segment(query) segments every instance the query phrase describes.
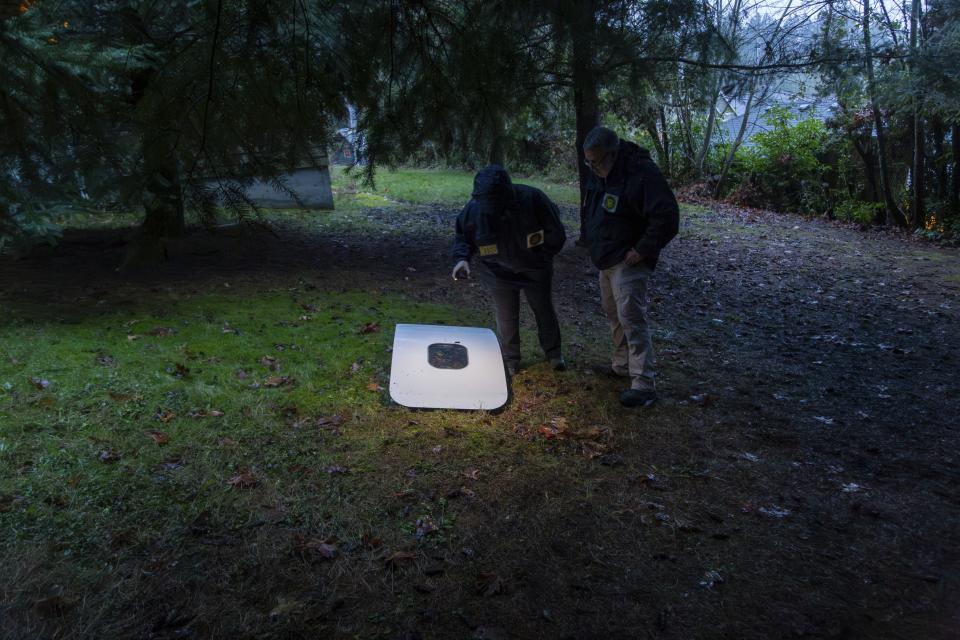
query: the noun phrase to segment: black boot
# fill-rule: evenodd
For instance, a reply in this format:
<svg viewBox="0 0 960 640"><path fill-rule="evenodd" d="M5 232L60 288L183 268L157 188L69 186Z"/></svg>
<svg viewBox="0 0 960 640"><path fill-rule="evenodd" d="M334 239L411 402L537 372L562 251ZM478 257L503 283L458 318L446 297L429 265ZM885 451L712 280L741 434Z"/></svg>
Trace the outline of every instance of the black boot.
<svg viewBox="0 0 960 640"><path fill-rule="evenodd" d="M651 406L657 400L657 395L654 390L628 389L620 394L619 400L622 406L630 408L645 408Z"/></svg>

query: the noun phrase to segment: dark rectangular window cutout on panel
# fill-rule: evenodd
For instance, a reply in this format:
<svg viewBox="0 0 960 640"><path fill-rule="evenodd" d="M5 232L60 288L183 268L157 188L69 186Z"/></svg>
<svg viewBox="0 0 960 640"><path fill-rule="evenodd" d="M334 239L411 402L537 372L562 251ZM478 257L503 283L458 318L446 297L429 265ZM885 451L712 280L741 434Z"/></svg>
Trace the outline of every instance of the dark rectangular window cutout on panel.
<svg viewBox="0 0 960 640"><path fill-rule="evenodd" d="M431 366L441 369L464 369L468 364L468 350L461 344L435 343L428 346L428 361Z"/></svg>

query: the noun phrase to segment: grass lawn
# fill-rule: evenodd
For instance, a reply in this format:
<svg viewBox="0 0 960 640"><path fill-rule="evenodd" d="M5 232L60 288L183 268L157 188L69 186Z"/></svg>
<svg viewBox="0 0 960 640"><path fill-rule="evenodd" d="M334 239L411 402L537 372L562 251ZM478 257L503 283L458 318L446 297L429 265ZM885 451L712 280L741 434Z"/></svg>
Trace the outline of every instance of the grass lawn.
<svg viewBox="0 0 960 640"><path fill-rule="evenodd" d="M335 205L339 207L351 201L368 206L382 206L392 201L419 204L435 204L453 207L462 207L470 198L475 172L452 170L414 169L378 170L375 177L375 187L369 187L363 184L362 173L359 168L348 171L341 167L335 166L330 169L335 197ZM560 183L546 181L541 178L512 175L513 182L529 185L540 189L557 204L577 206L579 202L579 189L576 182Z"/></svg>

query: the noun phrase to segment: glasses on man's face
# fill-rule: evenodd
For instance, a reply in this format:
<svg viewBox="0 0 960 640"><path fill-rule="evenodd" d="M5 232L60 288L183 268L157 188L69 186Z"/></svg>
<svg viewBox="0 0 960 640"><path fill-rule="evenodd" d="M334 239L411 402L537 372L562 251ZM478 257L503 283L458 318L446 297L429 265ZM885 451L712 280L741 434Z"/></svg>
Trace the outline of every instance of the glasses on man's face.
<svg viewBox="0 0 960 640"><path fill-rule="evenodd" d="M585 157L584 161L585 165L593 171L596 171L603 163L610 154L608 153L595 160L591 160Z"/></svg>

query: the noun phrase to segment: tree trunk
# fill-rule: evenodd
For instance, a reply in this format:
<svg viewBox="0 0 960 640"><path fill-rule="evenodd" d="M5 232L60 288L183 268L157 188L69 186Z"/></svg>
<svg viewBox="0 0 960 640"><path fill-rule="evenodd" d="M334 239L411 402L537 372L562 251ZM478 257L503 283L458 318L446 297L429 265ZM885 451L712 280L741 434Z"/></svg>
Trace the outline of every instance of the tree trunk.
<svg viewBox="0 0 960 640"><path fill-rule="evenodd" d="M914 144L912 170L912 221L914 230L922 228L926 219L924 198L925 194L925 165L924 144L923 125L918 108L914 114Z"/></svg>
<svg viewBox="0 0 960 640"><path fill-rule="evenodd" d="M661 135L663 152L661 166L662 170L668 181L671 181L673 176L672 172L671 153L668 124L664 107L661 105L659 108L659 114Z"/></svg>
<svg viewBox="0 0 960 640"><path fill-rule="evenodd" d="M184 209L179 169L172 134L158 127L143 142L144 169L146 177L143 200L145 216L137 235L129 245L127 255L122 268L148 266L168 259L167 244L169 239L184 235L185 229Z"/></svg>
<svg viewBox="0 0 960 640"><path fill-rule="evenodd" d="M849 135L852 145L863 162L864 168L864 173L867 185L868 192L865 194L868 201L875 202L879 200L880 196L880 191L877 184L876 175L876 161L869 148L865 148L857 142L854 136Z"/></svg>
<svg viewBox="0 0 960 640"><path fill-rule="evenodd" d="M877 140L880 175L880 183L886 209L883 221L886 225L898 224L905 226L906 220L894 201L889 180L889 175L884 128L877 95L877 91L873 68L872 43L870 30L871 16L869 0L863 0L863 37L866 75Z"/></svg>
<svg viewBox="0 0 960 640"><path fill-rule="evenodd" d="M872 153L867 153L861 156L864 162L865 174L868 190L868 197L870 202L880 202L882 198L877 178L877 163L876 159Z"/></svg>
<svg viewBox="0 0 960 640"><path fill-rule="evenodd" d="M597 73L593 63L593 52L595 48L596 29L594 4L592 0L575 0L572 18L568 26L572 40L574 95L576 130L575 144L576 148L581 204L585 199L587 181L590 177L590 170L585 164L583 144L587 134L600 123L600 112ZM581 238L583 237L584 221L581 214Z"/></svg>
<svg viewBox="0 0 960 640"><path fill-rule="evenodd" d="M731 144L721 170L715 189L714 197L720 197L724 183L734 160L736 152L742 142L750 117L756 86L756 78L751 79L751 86L745 106L740 125L736 138Z"/></svg>
<svg viewBox="0 0 960 640"><path fill-rule="evenodd" d="M697 153L695 147L692 134L693 124L693 119L688 108L681 106L678 110L680 120L685 122L681 129L683 150L682 158L685 158L687 167L692 167ZM666 120L664 126L665 136L669 134L666 129Z"/></svg>
<svg viewBox="0 0 960 640"><path fill-rule="evenodd" d="M951 206L951 210L954 215L960 215L960 124L954 124L951 129L952 151L952 162L953 166L952 177Z"/></svg>
<svg viewBox="0 0 960 640"><path fill-rule="evenodd" d="M644 126L646 131L654 145L658 162L662 164L665 156L665 150L655 121L644 119Z"/></svg>
<svg viewBox="0 0 960 640"><path fill-rule="evenodd" d="M925 221L924 199L925 183L925 164L923 122L921 117L922 97L919 88L914 88L913 105L913 129L914 143L912 169L912 199L913 229L923 228ZM920 0L912 0L911 15L911 44L912 60L916 59L919 49L918 29L920 17ZM916 85L915 64L911 60L911 79Z"/></svg>
<svg viewBox="0 0 960 640"><path fill-rule="evenodd" d="M717 79L714 84L709 108L708 119L701 146L695 160L695 165L698 177L703 177L705 161L711 146L713 131L716 120L716 107L720 93L720 77L718 73Z"/></svg>
<svg viewBox="0 0 960 640"><path fill-rule="evenodd" d="M934 117L932 124L932 131L937 179L936 192L936 198L941 204L946 200L948 188L947 179L947 166L944 147L945 137L945 132L942 121L940 117Z"/></svg>

